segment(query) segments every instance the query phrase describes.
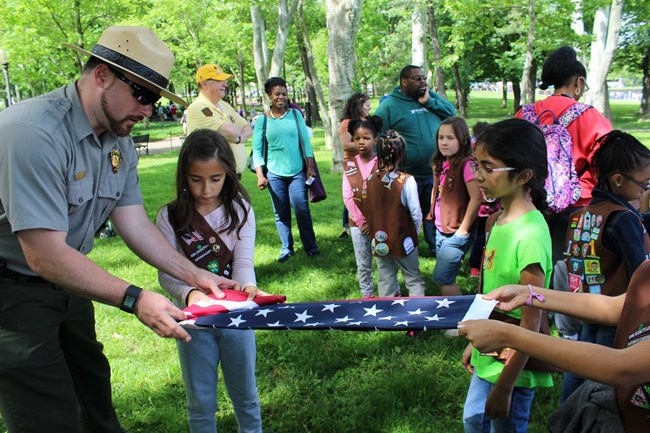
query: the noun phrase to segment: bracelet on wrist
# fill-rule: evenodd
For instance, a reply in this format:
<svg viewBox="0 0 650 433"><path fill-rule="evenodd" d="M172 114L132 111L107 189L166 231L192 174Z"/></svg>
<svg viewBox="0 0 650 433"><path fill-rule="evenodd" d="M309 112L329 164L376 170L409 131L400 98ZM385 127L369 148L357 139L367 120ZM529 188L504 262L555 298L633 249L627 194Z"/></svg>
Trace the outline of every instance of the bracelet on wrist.
<svg viewBox="0 0 650 433"><path fill-rule="evenodd" d="M529 293L529 297L525 305L532 306L533 300L533 298L537 299L540 302L544 302L545 298L542 294L538 293L533 290L533 286L530 284L528 284Z"/></svg>

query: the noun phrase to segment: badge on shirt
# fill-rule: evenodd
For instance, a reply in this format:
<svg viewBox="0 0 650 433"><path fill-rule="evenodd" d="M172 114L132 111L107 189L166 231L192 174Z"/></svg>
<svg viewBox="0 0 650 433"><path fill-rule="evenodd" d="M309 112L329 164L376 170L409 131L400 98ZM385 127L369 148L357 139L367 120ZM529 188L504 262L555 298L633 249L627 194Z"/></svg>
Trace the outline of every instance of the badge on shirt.
<svg viewBox="0 0 650 433"><path fill-rule="evenodd" d="M212 111L209 107L206 107L201 110L201 111L206 117L210 117L213 116L213 112Z"/></svg>
<svg viewBox="0 0 650 433"><path fill-rule="evenodd" d="M650 405L649 401L650 397L650 387L646 385L647 386L640 386L638 387L630 400L630 403L635 406L648 410L650 410Z"/></svg>
<svg viewBox="0 0 650 433"><path fill-rule="evenodd" d="M113 173L117 174L119 170L121 163L122 159L121 154L118 148L115 146L110 150L109 154L109 158L111 165Z"/></svg>

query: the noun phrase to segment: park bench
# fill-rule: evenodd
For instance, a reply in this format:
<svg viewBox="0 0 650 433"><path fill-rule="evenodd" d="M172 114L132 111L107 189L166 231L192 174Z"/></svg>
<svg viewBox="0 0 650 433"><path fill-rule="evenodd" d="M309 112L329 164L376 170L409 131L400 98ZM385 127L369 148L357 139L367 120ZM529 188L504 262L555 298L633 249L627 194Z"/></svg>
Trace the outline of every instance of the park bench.
<svg viewBox="0 0 650 433"><path fill-rule="evenodd" d="M149 153L149 139L150 135L149 134L145 134L141 135L131 136L134 143L135 148L139 156L141 154L141 150L144 149L146 154L148 155Z"/></svg>

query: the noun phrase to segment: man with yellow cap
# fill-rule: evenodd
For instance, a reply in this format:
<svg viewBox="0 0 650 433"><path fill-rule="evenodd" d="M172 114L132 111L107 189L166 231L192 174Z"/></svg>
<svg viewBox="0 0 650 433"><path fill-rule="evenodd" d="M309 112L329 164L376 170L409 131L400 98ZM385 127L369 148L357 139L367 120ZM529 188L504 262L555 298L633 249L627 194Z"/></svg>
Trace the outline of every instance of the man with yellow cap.
<svg viewBox="0 0 650 433"><path fill-rule="evenodd" d="M185 100L166 90L174 59L172 52L150 29L143 27L114 26L105 30L92 51L66 44L68 48L90 57L78 81L41 96L18 103L0 113L0 415L9 432L94 433L122 433L112 402L109 364L96 337L92 299L130 312L160 336L189 341L189 335L177 322L186 316L162 295L138 287L102 269L85 256L93 249L94 234L109 216L128 247L147 263L203 291L223 296L220 288L238 288L238 284L196 267L169 244L148 217L143 206L137 171L138 158L130 134L134 125L152 114L153 106L162 96L185 106Z"/></svg>
<svg viewBox="0 0 650 433"><path fill-rule="evenodd" d="M245 143L252 135L252 129L246 120L239 115L230 104L223 100L226 92L227 82L233 75L225 73L217 64L207 64L198 69L196 76L196 82L199 87L199 94L194 102L187 108L185 116L188 133L201 128L207 128L217 131L226 138L232 148L237 167L237 173L240 177L247 166L248 154L245 147Z"/></svg>

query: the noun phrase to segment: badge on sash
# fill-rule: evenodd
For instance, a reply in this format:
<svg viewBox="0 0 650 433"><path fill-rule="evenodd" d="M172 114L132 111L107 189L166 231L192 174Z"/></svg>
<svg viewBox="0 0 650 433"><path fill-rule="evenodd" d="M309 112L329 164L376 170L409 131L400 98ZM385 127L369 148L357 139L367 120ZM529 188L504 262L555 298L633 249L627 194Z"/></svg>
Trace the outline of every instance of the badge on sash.
<svg viewBox="0 0 650 433"><path fill-rule="evenodd" d="M630 399L630 403L635 406L639 407L643 409L650 410L650 402L649 404L650 396L650 387L646 385L644 386L639 386L634 393Z"/></svg>
<svg viewBox="0 0 650 433"><path fill-rule="evenodd" d="M601 272L599 260L591 259L586 259L585 261L584 259L585 270L585 274L590 274L592 275L597 274L601 274Z"/></svg>
<svg viewBox="0 0 650 433"><path fill-rule="evenodd" d="M573 236L573 240L576 241L580 241L581 237L581 230L578 228L574 230Z"/></svg>
<svg viewBox="0 0 650 433"><path fill-rule="evenodd" d="M382 231L377 231L375 234L374 238L378 241L376 242L384 242L387 240L388 236L386 232Z"/></svg>
<svg viewBox="0 0 650 433"><path fill-rule="evenodd" d="M588 231L591 227L591 214L588 212L586 212L585 215L583 228Z"/></svg>
<svg viewBox="0 0 650 433"><path fill-rule="evenodd" d="M571 292L581 292L582 287L580 275L569 273L569 288Z"/></svg>
<svg viewBox="0 0 650 433"><path fill-rule="evenodd" d="M384 256L388 255L389 251L389 246L385 243L377 243L374 247L374 252L380 256Z"/></svg>
<svg viewBox="0 0 650 433"><path fill-rule="evenodd" d="M601 215L597 215L595 221L595 227L598 228L602 225L603 221L603 216Z"/></svg>
<svg viewBox="0 0 650 433"><path fill-rule="evenodd" d="M588 293L595 294L601 294L601 286L599 285L590 285L592 286L588 286Z"/></svg>
<svg viewBox="0 0 650 433"><path fill-rule="evenodd" d="M414 242L412 238L410 237L406 237L403 242L403 245L406 255L409 255L414 249Z"/></svg>
<svg viewBox="0 0 650 433"><path fill-rule="evenodd" d="M207 265L207 270L213 273L217 274L219 271L219 264L217 260L211 260Z"/></svg>

